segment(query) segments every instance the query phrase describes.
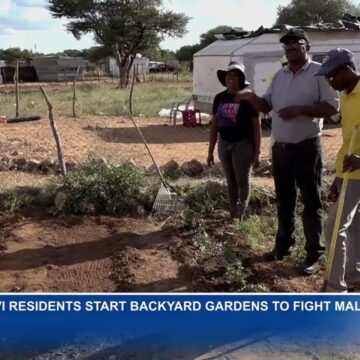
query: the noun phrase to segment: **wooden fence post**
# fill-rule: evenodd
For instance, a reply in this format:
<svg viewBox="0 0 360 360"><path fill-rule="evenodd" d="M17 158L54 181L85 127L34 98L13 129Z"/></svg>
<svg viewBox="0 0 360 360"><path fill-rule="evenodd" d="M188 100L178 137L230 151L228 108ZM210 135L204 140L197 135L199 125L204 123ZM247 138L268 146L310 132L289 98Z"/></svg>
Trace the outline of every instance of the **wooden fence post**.
<svg viewBox="0 0 360 360"><path fill-rule="evenodd" d="M63 154L63 150L60 138L57 130L56 121L53 114L53 107L47 94L43 87L39 87L44 97L48 107L49 113L49 119L53 134L53 135L55 139L57 149L59 164L60 162L61 173L63 177L65 177L67 173L66 165L65 164Z"/></svg>
<svg viewBox="0 0 360 360"><path fill-rule="evenodd" d="M17 60L16 63L15 77L15 81L16 103L16 117L20 116L19 115L19 60Z"/></svg>
<svg viewBox="0 0 360 360"><path fill-rule="evenodd" d="M76 83L78 74L81 67L81 65L79 65L76 72L74 79L73 86L73 116L74 118L78 117L76 115L76 111L75 107L76 103Z"/></svg>

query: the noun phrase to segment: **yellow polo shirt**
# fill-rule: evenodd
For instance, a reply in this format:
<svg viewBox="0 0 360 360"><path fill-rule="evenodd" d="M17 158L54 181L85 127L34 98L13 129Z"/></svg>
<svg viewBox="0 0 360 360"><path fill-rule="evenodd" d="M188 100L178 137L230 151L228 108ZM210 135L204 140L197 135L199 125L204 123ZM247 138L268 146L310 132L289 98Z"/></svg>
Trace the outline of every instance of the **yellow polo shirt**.
<svg viewBox="0 0 360 360"><path fill-rule="evenodd" d="M341 178L344 176L343 171L343 162L345 155L347 155L349 150L352 132L354 126L358 125L358 129L354 144L352 154L360 155L360 80L350 94L343 92L340 98L340 110L342 121L342 131L343 143L341 148L337 156L336 165L336 176ZM349 172L349 179L355 179L360 180L360 169L353 172Z"/></svg>

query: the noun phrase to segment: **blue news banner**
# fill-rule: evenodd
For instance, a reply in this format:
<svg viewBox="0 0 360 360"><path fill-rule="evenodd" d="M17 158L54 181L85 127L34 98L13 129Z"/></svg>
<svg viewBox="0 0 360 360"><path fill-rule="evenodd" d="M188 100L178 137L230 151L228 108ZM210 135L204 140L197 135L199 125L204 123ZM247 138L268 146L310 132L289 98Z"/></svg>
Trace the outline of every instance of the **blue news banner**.
<svg viewBox="0 0 360 360"><path fill-rule="evenodd" d="M349 335L360 334L360 297L345 295L251 295L244 294L164 295L149 294L72 295L14 295L0 295L0 338L23 339L41 341L69 341L85 333L94 337L130 335L135 338L150 334L155 338L171 337L183 342L212 341L216 339L223 342L235 340L249 334L277 333L286 338L286 336L318 337L318 341L331 339L335 342L341 337L341 342L354 339Z"/></svg>

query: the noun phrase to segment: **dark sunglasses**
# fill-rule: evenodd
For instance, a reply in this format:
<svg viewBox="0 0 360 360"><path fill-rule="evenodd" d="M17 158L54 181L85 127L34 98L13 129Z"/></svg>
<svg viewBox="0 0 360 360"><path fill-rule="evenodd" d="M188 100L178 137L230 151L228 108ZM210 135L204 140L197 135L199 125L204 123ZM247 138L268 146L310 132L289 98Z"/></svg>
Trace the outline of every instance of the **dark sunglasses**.
<svg viewBox="0 0 360 360"><path fill-rule="evenodd" d="M296 40L288 41L284 42L282 46L284 49L297 48L301 47L302 46L307 44L306 40L304 39L298 39Z"/></svg>

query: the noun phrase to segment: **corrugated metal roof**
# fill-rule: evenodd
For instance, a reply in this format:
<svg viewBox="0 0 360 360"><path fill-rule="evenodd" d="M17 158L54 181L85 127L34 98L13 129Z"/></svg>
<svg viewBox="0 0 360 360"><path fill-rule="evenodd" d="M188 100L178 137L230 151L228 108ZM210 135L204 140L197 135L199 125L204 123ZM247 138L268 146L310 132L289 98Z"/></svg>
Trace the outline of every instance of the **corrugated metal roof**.
<svg viewBox="0 0 360 360"><path fill-rule="evenodd" d="M268 34L283 33L296 26L287 25L286 23L281 25L277 25L271 28L265 28L262 26L255 31L246 31L241 28L234 28L229 32L216 35L217 40L203 49L195 53L194 56L218 56L231 55L239 50L243 47L254 42L260 35ZM345 14L341 19L336 22L330 23L324 23L320 22L316 24L305 26L299 26L309 32L331 32L335 31L348 32L360 32L360 17L356 17L348 14Z"/></svg>
<svg viewBox="0 0 360 360"><path fill-rule="evenodd" d="M300 27L306 30L317 31L360 31L360 17L353 16L349 14L345 14L342 18L335 22L328 23L324 23L320 20L317 24L311 24L304 26L295 26L284 24L276 25L271 28L265 28L262 26L254 31L246 31L241 28L232 28L232 30L223 34L216 35L217 39L232 40L252 37L256 37L266 33L278 33L286 31L294 27Z"/></svg>
<svg viewBox="0 0 360 360"><path fill-rule="evenodd" d="M238 50L242 47L250 43L255 39L251 38L247 37L248 38L239 38L235 40L228 40L224 41L224 39L222 40L216 41L204 48L194 54L194 56L208 56L206 55L219 56L228 55L233 53Z"/></svg>

